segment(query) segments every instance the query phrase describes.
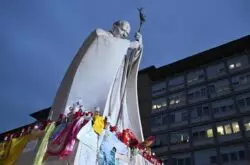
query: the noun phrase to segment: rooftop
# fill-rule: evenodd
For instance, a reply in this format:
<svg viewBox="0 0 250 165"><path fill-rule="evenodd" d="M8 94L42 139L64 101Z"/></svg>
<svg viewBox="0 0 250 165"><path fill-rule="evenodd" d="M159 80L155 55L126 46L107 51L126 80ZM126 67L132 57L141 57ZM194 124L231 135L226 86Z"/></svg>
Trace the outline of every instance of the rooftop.
<svg viewBox="0 0 250 165"><path fill-rule="evenodd" d="M157 68L155 66L151 66L143 69L139 71L139 75L140 74L147 72L152 80L154 81L162 79L167 77L168 76L172 76L179 73L183 72L187 70L194 69L197 65L197 67L225 58L235 55L237 53L245 51L245 50L250 48L250 35L248 35L241 38L227 43L211 49L205 51L188 57L170 64Z"/></svg>

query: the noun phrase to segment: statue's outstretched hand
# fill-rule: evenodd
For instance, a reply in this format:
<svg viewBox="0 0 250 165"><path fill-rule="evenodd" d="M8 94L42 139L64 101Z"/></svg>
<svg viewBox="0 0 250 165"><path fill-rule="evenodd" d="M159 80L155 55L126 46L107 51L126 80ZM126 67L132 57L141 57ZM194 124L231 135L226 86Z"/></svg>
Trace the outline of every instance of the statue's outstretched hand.
<svg viewBox="0 0 250 165"><path fill-rule="evenodd" d="M129 49L130 48L131 49L135 49L142 48L143 47L142 42L142 37L141 33L137 32L134 37L135 37L135 41L131 41Z"/></svg>
<svg viewBox="0 0 250 165"><path fill-rule="evenodd" d="M139 42L140 45L142 45L142 34L138 32L135 34L135 40Z"/></svg>

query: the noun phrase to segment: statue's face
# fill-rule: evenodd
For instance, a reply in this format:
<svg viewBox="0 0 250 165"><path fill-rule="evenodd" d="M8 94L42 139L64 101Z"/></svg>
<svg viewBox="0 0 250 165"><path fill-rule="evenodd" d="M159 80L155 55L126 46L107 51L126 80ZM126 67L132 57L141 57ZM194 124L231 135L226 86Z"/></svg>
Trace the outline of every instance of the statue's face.
<svg viewBox="0 0 250 165"><path fill-rule="evenodd" d="M115 37L124 38L128 38L130 31L130 24L126 21L116 21L113 25L113 27L112 32Z"/></svg>

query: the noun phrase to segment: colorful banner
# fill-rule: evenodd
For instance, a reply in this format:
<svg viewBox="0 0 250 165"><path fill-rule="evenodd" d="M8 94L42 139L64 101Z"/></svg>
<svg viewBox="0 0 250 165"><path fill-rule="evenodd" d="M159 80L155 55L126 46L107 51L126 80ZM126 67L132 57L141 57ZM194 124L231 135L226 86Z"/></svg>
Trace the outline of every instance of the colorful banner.
<svg viewBox="0 0 250 165"><path fill-rule="evenodd" d="M8 148L7 146L6 150L7 149L5 154L4 152L5 158L6 159L2 159L0 162L1 165L13 165L16 161L22 152L26 144L28 143L29 139L30 136L28 135L24 135L26 136L22 136L17 138L13 138L10 142L9 152L8 150L7 152ZM8 155L7 153L8 151Z"/></svg>
<svg viewBox="0 0 250 165"><path fill-rule="evenodd" d="M129 161L129 152L128 147L117 138L114 133L111 132L107 130L106 129L105 134L102 143L100 147L99 158L99 165L106 165L106 164L110 165L114 165L118 164L122 165L127 163L129 162L126 162L126 158L128 158L127 160ZM124 157L125 159L116 159L118 158L117 155L123 155L119 158Z"/></svg>
<svg viewBox="0 0 250 165"><path fill-rule="evenodd" d="M0 161L1 161L5 160L8 155L10 149L11 143L11 141L7 141L9 142L1 142L0 145Z"/></svg>
<svg viewBox="0 0 250 165"><path fill-rule="evenodd" d="M48 143L50 135L51 135L55 128L55 122L51 122L53 123L48 124L45 130L45 134L42 140L37 153L36 156L34 163L34 165L42 165L43 160L46 153Z"/></svg>

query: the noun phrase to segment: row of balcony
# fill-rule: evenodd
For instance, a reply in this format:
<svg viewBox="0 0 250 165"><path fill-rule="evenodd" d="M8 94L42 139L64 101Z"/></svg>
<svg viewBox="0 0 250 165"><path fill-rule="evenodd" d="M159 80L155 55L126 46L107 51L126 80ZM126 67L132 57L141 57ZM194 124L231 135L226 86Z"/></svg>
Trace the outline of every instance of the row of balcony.
<svg viewBox="0 0 250 165"><path fill-rule="evenodd" d="M222 77L233 76L235 75L235 73L239 72L244 69L249 68L249 55L244 55L240 56L237 56L231 59L232 60L227 60L227 67L224 61L216 62L216 64L213 64L205 68L200 68L193 71L191 71L186 74L182 74L178 76L172 77L174 78L169 78L166 80L162 80L153 84L152 89L152 95L153 97L165 94L166 93L172 93L176 91L180 90L186 86L189 87L195 86L198 84L202 84L202 82L219 79ZM244 78L240 77L239 80L243 83L245 82L248 77ZM236 81L237 81L238 77L237 77L232 78Z"/></svg>
<svg viewBox="0 0 250 165"><path fill-rule="evenodd" d="M216 165L248 165L248 158L247 153L243 145L233 145L235 146L230 145L232 146L222 147L219 152L215 150L217 149L210 149L195 151L192 158L191 153L175 154L170 157L164 156L162 157L165 165Z"/></svg>
<svg viewBox="0 0 250 165"><path fill-rule="evenodd" d="M232 95L233 94L242 93L242 91L249 90L250 88L250 73L244 74L249 77L249 79L243 83L233 83L236 85L233 85L233 89L230 88L229 81L227 80L222 80L219 82L215 83L211 85L198 87L191 89L186 92L184 91L170 95L161 97L156 99L152 100L152 113L156 113L170 109L174 109L188 105L196 104L201 102L214 100L219 99L224 96ZM244 94L242 95L238 94L237 98L238 100L243 99L245 98ZM250 102L249 98L247 101ZM246 96L246 98L248 97L250 96ZM231 92L236 91L233 93Z"/></svg>
<svg viewBox="0 0 250 165"><path fill-rule="evenodd" d="M206 145L214 145L218 143L222 143L229 142L233 140L242 140L242 132L244 132L245 136L250 139L250 117L245 117L243 121L242 122L243 126L241 128L238 120L232 120L220 122L216 123L215 126L211 125L212 124L207 125L199 126L188 129L181 130L177 131L174 131L162 134L155 134L156 139L154 144L153 145L157 154L161 154L169 150L173 151L177 151L181 149L186 149L191 147L198 147Z"/></svg>

